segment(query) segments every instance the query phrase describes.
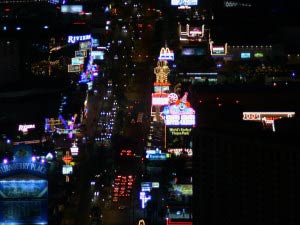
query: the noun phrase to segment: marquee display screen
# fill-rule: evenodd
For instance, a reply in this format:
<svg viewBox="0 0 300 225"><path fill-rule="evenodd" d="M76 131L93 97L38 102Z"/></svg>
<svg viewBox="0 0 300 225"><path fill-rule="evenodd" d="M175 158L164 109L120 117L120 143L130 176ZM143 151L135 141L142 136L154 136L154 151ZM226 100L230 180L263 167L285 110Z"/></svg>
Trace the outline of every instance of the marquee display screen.
<svg viewBox="0 0 300 225"><path fill-rule="evenodd" d="M198 0L171 0L171 5L174 6L197 6L198 4Z"/></svg>
<svg viewBox="0 0 300 225"><path fill-rule="evenodd" d="M251 53L247 52L243 52L242 54L241 52L241 58L244 59L250 59L251 57Z"/></svg>
<svg viewBox="0 0 300 225"><path fill-rule="evenodd" d="M25 199L32 198L46 198L48 193L48 182L45 180L1 180L0 183L0 199L14 199L27 198Z"/></svg>

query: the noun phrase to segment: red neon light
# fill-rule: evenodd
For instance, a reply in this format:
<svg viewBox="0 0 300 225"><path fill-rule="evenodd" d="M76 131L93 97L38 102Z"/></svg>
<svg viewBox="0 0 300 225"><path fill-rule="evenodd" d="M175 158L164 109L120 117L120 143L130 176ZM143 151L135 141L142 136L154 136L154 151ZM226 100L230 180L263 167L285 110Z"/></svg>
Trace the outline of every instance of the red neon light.
<svg viewBox="0 0 300 225"><path fill-rule="evenodd" d="M73 22L74 25L85 25L87 23L83 22Z"/></svg>
<svg viewBox="0 0 300 225"><path fill-rule="evenodd" d="M168 83L156 82L155 81L154 86L170 86L171 84L167 82Z"/></svg>
<svg viewBox="0 0 300 225"><path fill-rule="evenodd" d="M265 117L265 118L267 121L270 120L274 121L275 120L281 119L281 117L271 116L269 117Z"/></svg>
<svg viewBox="0 0 300 225"><path fill-rule="evenodd" d="M184 221L179 222L181 221L176 222L172 222L171 219L167 219L166 225L192 225L194 224L190 221L185 221L183 222Z"/></svg>

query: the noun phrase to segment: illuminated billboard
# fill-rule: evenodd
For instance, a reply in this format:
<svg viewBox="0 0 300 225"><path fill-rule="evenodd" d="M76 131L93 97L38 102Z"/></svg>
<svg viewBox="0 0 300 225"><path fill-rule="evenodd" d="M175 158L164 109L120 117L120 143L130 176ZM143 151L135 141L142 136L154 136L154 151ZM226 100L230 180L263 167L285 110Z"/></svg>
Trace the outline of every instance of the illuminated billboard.
<svg viewBox="0 0 300 225"><path fill-rule="evenodd" d="M262 53L257 52L259 53L254 53L254 57L256 58L260 58L264 57L264 54Z"/></svg>
<svg viewBox="0 0 300 225"><path fill-rule="evenodd" d="M82 50L80 51L75 51L75 57L86 57L87 55L87 51L86 50Z"/></svg>
<svg viewBox="0 0 300 225"><path fill-rule="evenodd" d="M77 156L79 153L79 148L75 145L77 144L72 144L74 145L70 148L71 152L72 157L73 156Z"/></svg>
<svg viewBox="0 0 300 225"><path fill-rule="evenodd" d="M157 93L164 93L169 91L169 88L170 84L166 83L167 84L163 85L160 83L154 83L154 92Z"/></svg>
<svg viewBox="0 0 300 225"><path fill-rule="evenodd" d="M212 55L224 55L225 53L225 48L222 46L218 47L213 47L212 50Z"/></svg>
<svg viewBox="0 0 300 225"><path fill-rule="evenodd" d="M154 150L146 150L146 159L156 161L161 161L165 160L171 156L167 153L162 153L158 148Z"/></svg>
<svg viewBox="0 0 300 225"><path fill-rule="evenodd" d="M4 160L0 165L0 225L21 224L47 224L47 214L48 206L47 202L48 192L48 182L45 178L47 177L48 171L47 163L45 163L45 159L39 159L32 154L32 146L21 144L13 148L14 155L13 156L13 160ZM42 176L42 179L38 178ZM33 177L35 178L28 178Z"/></svg>
<svg viewBox="0 0 300 225"><path fill-rule="evenodd" d="M73 167L70 165L63 165L62 170L62 174L65 175L69 175L73 173Z"/></svg>
<svg viewBox="0 0 300 225"><path fill-rule="evenodd" d="M81 5L61 5L61 13L81 13L83 9L83 6Z"/></svg>
<svg viewBox="0 0 300 225"><path fill-rule="evenodd" d="M171 5L174 6L197 6L198 4L198 0L171 0Z"/></svg>
<svg viewBox="0 0 300 225"><path fill-rule="evenodd" d="M158 60L174 61L174 54L173 50L168 49L170 48L163 48L165 47L161 48L159 58L158 56Z"/></svg>
<svg viewBox="0 0 300 225"><path fill-rule="evenodd" d="M85 41L83 42L79 42L79 49L82 50L87 50L91 48L91 41Z"/></svg>
<svg viewBox="0 0 300 225"><path fill-rule="evenodd" d="M180 136L186 136L190 135L190 134L192 130L192 128L176 127L172 127L168 128L168 129L171 134L171 135Z"/></svg>
<svg viewBox="0 0 300 225"><path fill-rule="evenodd" d="M196 123L195 119L195 115L167 115L163 118L165 119L165 124L168 126L194 126Z"/></svg>
<svg viewBox="0 0 300 225"><path fill-rule="evenodd" d="M241 59L247 59L251 58L251 53L249 52L242 52L241 55Z"/></svg>
<svg viewBox="0 0 300 225"><path fill-rule="evenodd" d="M94 61L95 60L104 60L104 56L105 52L104 51L94 50L96 51L91 51L91 55Z"/></svg>
<svg viewBox="0 0 300 225"><path fill-rule="evenodd" d="M295 116L295 112L243 112L243 120L259 121L266 120L275 120L283 118L291 118Z"/></svg>
<svg viewBox="0 0 300 225"><path fill-rule="evenodd" d="M48 192L48 182L45 180L0 180L0 199L6 199L35 198L47 198Z"/></svg>
<svg viewBox="0 0 300 225"><path fill-rule="evenodd" d="M166 93L152 93L152 106L156 106L154 105L161 106L168 105L169 103L169 97L167 96L170 96Z"/></svg>
<svg viewBox="0 0 300 225"><path fill-rule="evenodd" d="M83 65L70 65L69 63L68 67L68 71L69 73L80 72L83 70Z"/></svg>
<svg viewBox="0 0 300 225"><path fill-rule="evenodd" d="M210 51L212 56L217 56L221 55L219 56L226 55L227 53L227 43L224 44L226 45L214 46L212 41L211 43L210 41Z"/></svg>
<svg viewBox="0 0 300 225"><path fill-rule="evenodd" d="M100 43L99 39L93 38L92 41L92 47L95 48L99 47Z"/></svg>
<svg viewBox="0 0 300 225"><path fill-rule="evenodd" d="M187 97L188 93L186 91L184 95L180 100L179 98L176 102L164 107L163 111L162 113L164 117L165 125L170 126L194 126L196 123L195 114L195 110L191 107L189 102L187 101Z"/></svg>
<svg viewBox="0 0 300 225"><path fill-rule="evenodd" d="M14 158L12 161L5 163L0 163L0 177L6 177L17 174L23 173L35 175L41 177L46 177L48 172L48 169L47 164L43 163L45 162L40 162L36 161L36 158L32 156L32 150L31 146L21 144L14 147Z"/></svg>
<svg viewBox="0 0 300 225"><path fill-rule="evenodd" d="M141 207L142 209L146 208L147 204L148 201L151 200L151 195L147 192L141 191L139 194L139 198L141 201ZM139 225L141 224L144 225L146 224L143 222L142 224L140 221L144 221L143 220L141 220L139 221Z"/></svg>
<svg viewBox="0 0 300 225"><path fill-rule="evenodd" d="M69 35L67 39L69 40L67 42L70 44L74 44L78 42L83 41L91 40L91 34L86 34L88 35Z"/></svg>
<svg viewBox="0 0 300 225"><path fill-rule="evenodd" d="M274 121L277 120L284 118L291 118L295 116L295 112L243 112L243 120L254 121L262 122L265 128L271 128L274 133L275 131L275 126Z"/></svg>
<svg viewBox="0 0 300 225"><path fill-rule="evenodd" d="M71 59L71 64L74 65L79 65L84 64L84 57L75 57Z"/></svg>
<svg viewBox="0 0 300 225"><path fill-rule="evenodd" d="M29 129L34 129L35 128L35 124L25 124L23 125L19 125L18 127L18 131L20 131L24 133L27 133Z"/></svg>

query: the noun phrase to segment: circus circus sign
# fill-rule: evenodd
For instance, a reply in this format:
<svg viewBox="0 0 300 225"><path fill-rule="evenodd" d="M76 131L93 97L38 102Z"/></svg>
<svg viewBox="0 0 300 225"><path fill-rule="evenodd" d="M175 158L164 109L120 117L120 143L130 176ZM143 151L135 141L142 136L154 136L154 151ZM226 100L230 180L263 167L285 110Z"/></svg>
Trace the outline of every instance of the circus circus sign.
<svg viewBox="0 0 300 225"><path fill-rule="evenodd" d="M195 114L195 110L191 107L189 102L187 101L187 97L188 93L186 91L184 95L182 98L175 101L170 101L168 106L165 106L162 113L165 123L166 126L194 126L196 123Z"/></svg>

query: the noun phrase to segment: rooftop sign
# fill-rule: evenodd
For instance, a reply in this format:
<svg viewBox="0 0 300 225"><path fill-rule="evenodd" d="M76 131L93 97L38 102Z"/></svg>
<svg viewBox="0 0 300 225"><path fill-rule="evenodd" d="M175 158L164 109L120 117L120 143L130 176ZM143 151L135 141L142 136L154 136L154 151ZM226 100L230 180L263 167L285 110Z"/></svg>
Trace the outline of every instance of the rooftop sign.
<svg viewBox="0 0 300 225"><path fill-rule="evenodd" d="M76 42L83 41L91 40L91 34L86 34L88 35L70 35L68 36L68 40L67 42L71 44L75 44Z"/></svg>

